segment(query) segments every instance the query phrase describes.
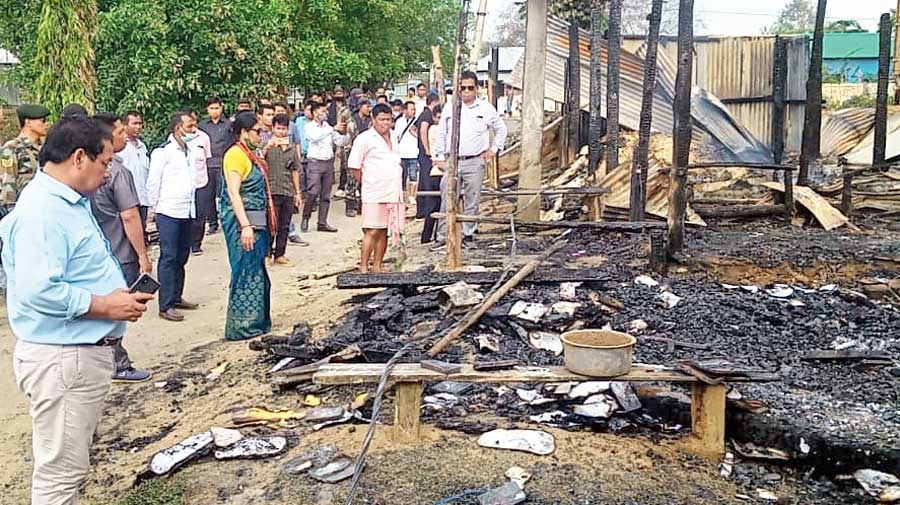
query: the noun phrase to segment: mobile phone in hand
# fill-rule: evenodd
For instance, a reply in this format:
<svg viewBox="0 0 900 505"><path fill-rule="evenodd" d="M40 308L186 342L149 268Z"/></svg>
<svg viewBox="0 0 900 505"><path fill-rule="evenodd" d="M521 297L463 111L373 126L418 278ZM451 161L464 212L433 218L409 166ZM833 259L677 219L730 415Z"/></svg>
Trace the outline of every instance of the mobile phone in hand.
<svg viewBox="0 0 900 505"><path fill-rule="evenodd" d="M158 291L160 284L148 274L142 273L139 277L129 289L129 293L139 293L154 294Z"/></svg>

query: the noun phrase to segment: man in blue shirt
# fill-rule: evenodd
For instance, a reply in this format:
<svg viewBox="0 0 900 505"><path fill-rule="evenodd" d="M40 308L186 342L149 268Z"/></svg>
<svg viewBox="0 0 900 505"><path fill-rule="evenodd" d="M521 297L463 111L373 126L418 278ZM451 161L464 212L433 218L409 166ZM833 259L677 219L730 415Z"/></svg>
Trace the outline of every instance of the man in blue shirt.
<svg viewBox="0 0 900 505"><path fill-rule="evenodd" d="M34 467L32 485L32 504L76 503L79 487L89 472L89 449L103 401L109 389L114 370L112 346L124 335L126 321L136 321L143 313L152 295L128 293L121 268L93 215L88 197L104 183L113 154L110 132L96 120L81 117L62 120L49 131L38 161L43 168L21 194L14 211L0 222L3 266L7 274L7 306L9 322L17 341L13 356L14 371L18 387L28 396L33 420Z"/></svg>

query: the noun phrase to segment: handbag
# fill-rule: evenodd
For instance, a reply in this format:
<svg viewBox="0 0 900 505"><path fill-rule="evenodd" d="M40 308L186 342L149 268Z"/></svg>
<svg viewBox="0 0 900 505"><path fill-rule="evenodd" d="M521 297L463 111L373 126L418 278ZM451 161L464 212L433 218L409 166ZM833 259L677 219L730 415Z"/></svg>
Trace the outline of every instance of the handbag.
<svg viewBox="0 0 900 505"><path fill-rule="evenodd" d="M267 211L261 210L246 210L247 217L249 221L249 225L255 230L268 230L268 215Z"/></svg>

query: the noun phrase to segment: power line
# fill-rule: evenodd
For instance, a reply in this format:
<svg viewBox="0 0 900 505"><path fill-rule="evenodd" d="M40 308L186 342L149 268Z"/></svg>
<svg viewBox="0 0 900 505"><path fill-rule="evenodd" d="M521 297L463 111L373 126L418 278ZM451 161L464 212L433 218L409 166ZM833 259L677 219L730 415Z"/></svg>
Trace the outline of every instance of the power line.
<svg viewBox="0 0 900 505"><path fill-rule="evenodd" d="M732 15L754 16L761 17L777 18L781 15L779 14L752 12L722 11L714 10L697 10L696 13L707 14ZM826 19L839 20L873 21L877 21L881 18L859 17L827 16L826 14Z"/></svg>

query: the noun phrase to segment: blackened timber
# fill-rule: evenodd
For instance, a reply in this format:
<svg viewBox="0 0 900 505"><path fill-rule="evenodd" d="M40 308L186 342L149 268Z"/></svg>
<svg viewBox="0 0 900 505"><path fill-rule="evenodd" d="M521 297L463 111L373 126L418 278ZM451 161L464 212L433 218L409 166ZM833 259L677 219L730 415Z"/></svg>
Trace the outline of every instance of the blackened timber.
<svg viewBox="0 0 900 505"><path fill-rule="evenodd" d="M616 221L601 222L595 221L535 221L514 219L514 223L517 228L563 229L567 228L617 232L632 232L639 233L651 229L666 229L666 223L655 221L632 222ZM495 216L481 216L459 215L457 219L461 222L474 222L510 225L509 217ZM441 213L432 213L432 217L439 219L445 215Z"/></svg>
<svg viewBox="0 0 900 505"><path fill-rule="evenodd" d="M602 38L602 15L601 0L594 0L591 9L591 38L590 87L589 158L589 174L595 174L601 157L601 144L600 139L602 134L601 125L602 121L601 100L601 78L602 69L601 60Z"/></svg>
<svg viewBox="0 0 900 505"><path fill-rule="evenodd" d="M337 289L354 289L384 287L427 286L441 286L463 281L468 284L479 285L492 285L499 280L503 272L497 271L487 272L413 272L361 273L350 273L337 276ZM577 282L606 281L611 279L610 274L599 269L543 269L535 272L523 280L524 283L541 284L551 284L565 282Z"/></svg>
<svg viewBox="0 0 900 505"><path fill-rule="evenodd" d="M845 167L842 174L841 208L841 211L845 216L850 217L853 209L852 202L852 189L853 173Z"/></svg>
<svg viewBox="0 0 900 505"><path fill-rule="evenodd" d="M878 83L876 96L873 153L873 165L879 165L884 163L885 159L887 123L887 109L891 35L892 29L890 21L890 14L885 13L881 16L879 32L879 50Z"/></svg>
<svg viewBox="0 0 900 505"><path fill-rule="evenodd" d="M803 135L802 140L798 185L807 185L809 180L809 167L812 160L818 158L820 153L821 120L822 112L822 78L824 22L827 0L818 0L818 4L809 71L806 88L807 96L807 104L805 110Z"/></svg>
<svg viewBox="0 0 900 505"><path fill-rule="evenodd" d="M622 0L609 0L609 12L607 40L608 59L607 72L607 129L606 133L607 143L607 172L614 170L619 166L619 94L621 47L621 30Z"/></svg>
<svg viewBox="0 0 900 505"><path fill-rule="evenodd" d="M568 95L567 132L568 136L567 145L570 155L567 159L571 162L575 157L580 148L579 143L580 135L581 85L580 69L581 69L579 44L579 26L576 20L572 19L569 24L569 64Z"/></svg>
<svg viewBox="0 0 900 505"><path fill-rule="evenodd" d="M688 169L724 168L742 168L764 170L768 170L783 171L781 170L792 171L796 168L790 165L764 163L746 162L703 162L701 163L694 163L686 165Z"/></svg>
<svg viewBox="0 0 900 505"><path fill-rule="evenodd" d="M690 152L692 131L692 119L690 114L693 50L693 16L694 4L693 0L680 0L678 36L678 65L675 89L673 138L674 138L672 182L669 189L668 214L668 234L667 243L670 256L682 252L684 244L684 229L687 204L687 176Z"/></svg>
<svg viewBox="0 0 900 505"><path fill-rule="evenodd" d="M459 20L455 53L455 64L453 76L453 88L456 99L452 100L453 112L451 126L451 141L447 163L447 176L449 181L456 181L458 172L459 151L461 120L462 100L458 99L463 61L462 49L465 42L468 16L469 0L464 0ZM446 221L447 267L452 270L459 268L461 260L461 231L456 216L458 206L457 189L457 184L447 184L447 216Z"/></svg>
<svg viewBox="0 0 900 505"><path fill-rule="evenodd" d="M735 218L760 217L775 215L782 215L784 212L784 205L733 205L721 207L713 207L694 205L693 208L702 218L722 218L720 219Z"/></svg>
<svg viewBox="0 0 900 505"><path fill-rule="evenodd" d="M630 197L630 221L641 221L645 220L647 173L649 166L649 151L650 131L652 123L653 98L656 85L656 75L658 44L662 11L662 0L653 0L649 21L649 30L647 38L643 80L642 103L639 121L638 141L634 152L631 178Z"/></svg>
<svg viewBox="0 0 900 505"><path fill-rule="evenodd" d="M771 145L775 164L781 164L783 156L785 131L785 103L787 80L787 46L784 38L776 36L774 46L773 81L773 101L772 134Z"/></svg>

